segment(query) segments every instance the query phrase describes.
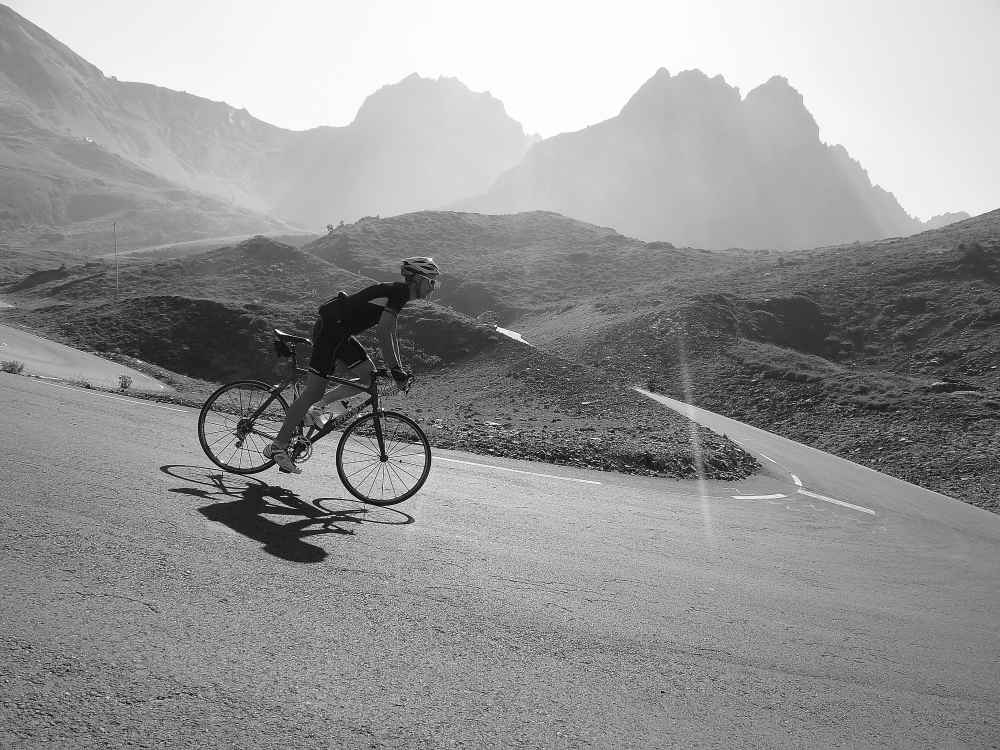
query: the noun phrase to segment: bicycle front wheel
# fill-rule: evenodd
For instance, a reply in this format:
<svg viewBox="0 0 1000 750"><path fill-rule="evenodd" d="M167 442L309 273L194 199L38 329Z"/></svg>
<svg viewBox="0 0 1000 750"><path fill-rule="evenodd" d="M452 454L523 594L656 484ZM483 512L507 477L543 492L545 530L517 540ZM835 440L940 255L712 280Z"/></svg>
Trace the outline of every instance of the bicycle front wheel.
<svg viewBox="0 0 1000 750"><path fill-rule="evenodd" d="M282 396L274 393L272 387L260 381L237 381L223 386L214 392L203 405L198 420L198 434L200 443L207 456L222 469L239 474L252 474L272 467L275 463L262 452L274 439L283 423L288 410L288 404ZM255 418L254 416L266 403L266 407Z"/></svg>
<svg viewBox="0 0 1000 750"><path fill-rule="evenodd" d="M350 493L363 502L381 506L392 505L406 500L418 491L425 482L431 468L431 455L429 443L424 433L412 419L395 412L385 411L377 415L369 413L350 424L344 431L337 448L336 467L341 480ZM385 451L380 450L379 431Z"/></svg>

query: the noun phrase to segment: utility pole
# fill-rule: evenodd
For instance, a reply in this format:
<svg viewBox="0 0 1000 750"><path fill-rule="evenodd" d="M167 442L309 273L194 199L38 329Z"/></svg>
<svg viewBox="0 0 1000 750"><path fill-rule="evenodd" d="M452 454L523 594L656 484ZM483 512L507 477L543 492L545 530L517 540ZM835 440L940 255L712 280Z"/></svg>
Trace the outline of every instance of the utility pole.
<svg viewBox="0 0 1000 750"><path fill-rule="evenodd" d="M116 325L120 325L119 283L119 264L117 242L116 222L113 222L113 235L114 241L116 290L115 295L114 312L114 316L117 322ZM124 362L120 361L119 363L122 369L119 379L119 383L123 390L126 377ZM118 347L118 352L119 358L123 355Z"/></svg>

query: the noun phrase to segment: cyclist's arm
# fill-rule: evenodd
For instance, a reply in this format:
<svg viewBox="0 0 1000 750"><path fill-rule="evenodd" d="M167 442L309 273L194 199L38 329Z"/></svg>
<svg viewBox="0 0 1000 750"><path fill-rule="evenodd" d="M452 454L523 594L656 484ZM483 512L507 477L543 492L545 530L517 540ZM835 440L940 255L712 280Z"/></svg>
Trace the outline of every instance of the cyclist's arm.
<svg viewBox="0 0 1000 750"><path fill-rule="evenodd" d="M397 332L397 312L390 308L385 308L381 314L377 330L377 336L384 363L389 369L402 367L399 351Z"/></svg>

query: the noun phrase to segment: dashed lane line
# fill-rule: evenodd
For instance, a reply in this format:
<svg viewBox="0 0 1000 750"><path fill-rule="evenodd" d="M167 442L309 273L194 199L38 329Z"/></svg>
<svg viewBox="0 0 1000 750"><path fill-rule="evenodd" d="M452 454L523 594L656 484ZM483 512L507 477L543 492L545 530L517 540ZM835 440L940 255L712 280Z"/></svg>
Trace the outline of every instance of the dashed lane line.
<svg viewBox="0 0 1000 750"><path fill-rule="evenodd" d="M788 496L784 494L771 494L769 495L736 495L732 496L733 499L742 500L763 500L782 499Z"/></svg>
<svg viewBox="0 0 1000 750"><path fill-rule="evenodd" d="M874 510L842 501L803 489L799 489L798 493L812 498L842 506L854 510L875 516L877 514Z"/></svg>

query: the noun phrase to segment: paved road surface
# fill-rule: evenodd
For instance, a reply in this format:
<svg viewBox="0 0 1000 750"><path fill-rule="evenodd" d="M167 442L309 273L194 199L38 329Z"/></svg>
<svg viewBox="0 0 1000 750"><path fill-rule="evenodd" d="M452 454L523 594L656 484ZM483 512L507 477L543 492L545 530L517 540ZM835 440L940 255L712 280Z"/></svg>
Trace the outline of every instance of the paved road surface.
<svg viewBox="0 0 1000 750"><path fill-rule="evenodd" d="M0 324L0 361L17 361L25 364L25 373L68 380L85 381L94 386L114 388L119 386L119 376L124 373L133 379L130 389L159 392L170 388L158 381L138 371L102 358L26 332L18 328Z"/></svg>
<svg viewBox="0 0 1000 750"><path fill-rule="evenodd" d="M798 494L793 479L777 471L739 484L674 482L437 451L430 479L421 494L394 509L365 509L348 499L322 446L298 478L271 472L246 479L219 473L199 451L193 411L0 374L3 456L0 460L0 623L0 747L514 747L901 747L995 747L1000 739L999 646L1000 518L942 500L941 520L846 485L847 479L801 472L803 484L872 513ZM796 456L776 454L793 471Z"/></svg>
<svg viewBox="0 0 1000 750"><path fill-rule="evenodd" d="M719 434L725 434L758 457L764 468L764 474L779 481L774 493L782 493L793 502L818 501L862 508L862 512L899 514L918 520L939 524L969 533L980 533L984 512L963 502L876 471L850 461L790 440L769 432L637 387L639 392L709 428ZM849 503L853 497L859 505Z"/></svg>

